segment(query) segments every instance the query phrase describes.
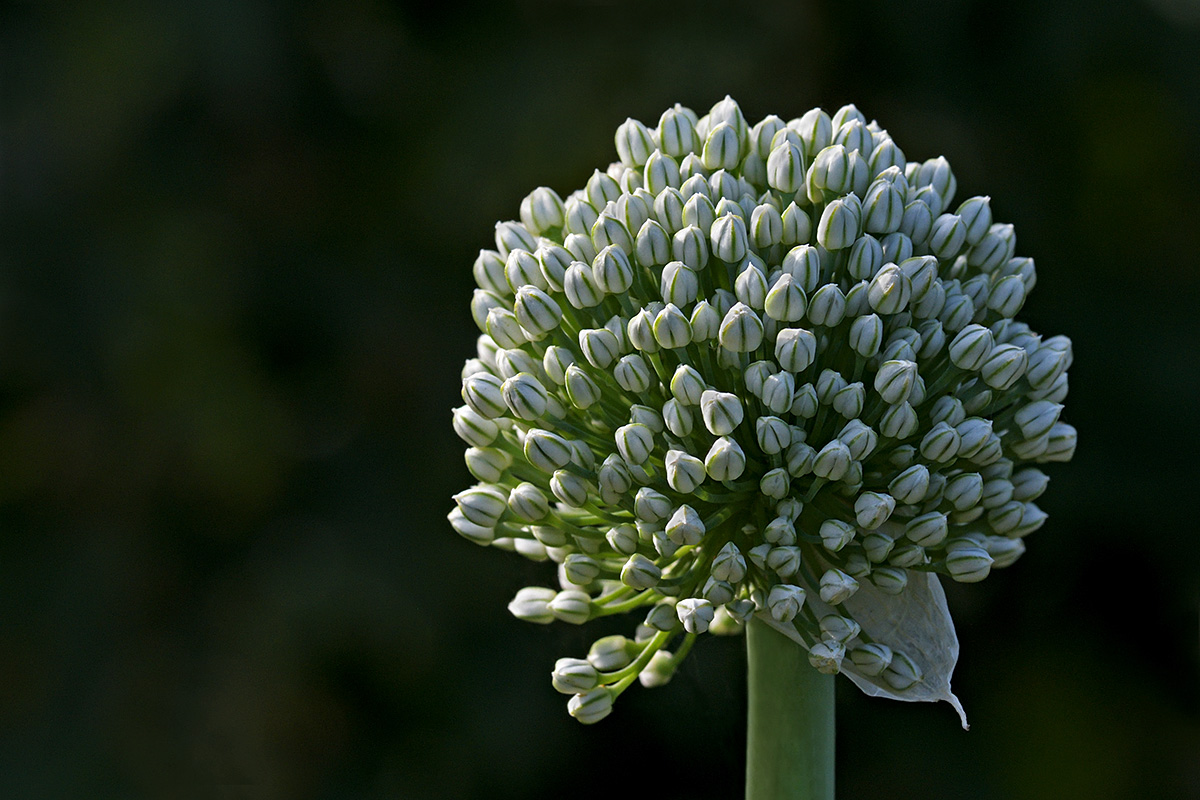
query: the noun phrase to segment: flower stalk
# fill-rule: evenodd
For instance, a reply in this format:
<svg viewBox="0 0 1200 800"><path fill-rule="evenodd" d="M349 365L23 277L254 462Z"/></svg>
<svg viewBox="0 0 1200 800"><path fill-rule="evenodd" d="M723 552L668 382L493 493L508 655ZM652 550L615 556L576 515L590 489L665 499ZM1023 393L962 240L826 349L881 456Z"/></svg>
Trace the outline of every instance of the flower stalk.
<svg viewBox="0 0 1200 800"><path fill-rule="evenodd" d="M751 619L747 625L748 714L745 800L833 800L835 780L834 768L835 736L834 676L821 673L812 668L803 649L759 619Z"/></svg>

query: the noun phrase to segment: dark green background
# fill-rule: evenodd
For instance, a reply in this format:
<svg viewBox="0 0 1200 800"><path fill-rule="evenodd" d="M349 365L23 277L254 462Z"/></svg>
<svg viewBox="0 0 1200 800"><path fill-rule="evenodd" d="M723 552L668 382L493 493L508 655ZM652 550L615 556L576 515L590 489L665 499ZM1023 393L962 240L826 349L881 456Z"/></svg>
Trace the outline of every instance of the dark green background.
<svg viewBox="0 0 1200 800"><path fill-rule="evenodd" d="M629 691L602 725L579 727L547 680L555 657L580 654L607 627L527 626L506 614L506 600L547 568L469 545L445 524L451 494L469 483L449 415L475 334L468 311L473 256L531 188L545 183L565 194L614 157L612 130L630 114L650 124L676 100L702 110L730 92L752 119L852 101L890 130L910 158L949 157L963 196L989 194L998 219L1016 224L1020 253L1037 257L1040 283L1022 315L1040 332L1070 334L1077 354L1065 416L1081 433L1075 463L1053 467L1048 522L1016 567L949 593L964 648L955 683L974 726L964 734L950 708L867 700L844 681L839 688L839 781L843 798L1187 798L1200 796L1197 473L1200 258L1200 7L1195 0L776 4L473 3L440 10L405 3L212 0L208 2L0 3L0 795L16 798L734 798L741 792L744 661L739 640L704 639L668 688Z"/></svg>

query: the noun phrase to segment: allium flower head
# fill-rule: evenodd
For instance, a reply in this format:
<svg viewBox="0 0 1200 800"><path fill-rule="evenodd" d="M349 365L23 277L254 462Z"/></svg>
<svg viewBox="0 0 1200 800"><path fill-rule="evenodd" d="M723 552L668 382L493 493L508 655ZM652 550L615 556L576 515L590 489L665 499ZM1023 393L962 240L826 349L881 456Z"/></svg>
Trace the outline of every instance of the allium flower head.
<svg viewBox="0 0 1200 800"><path fill-rule="evenodd" d="M1073 352L1066 337L1043 338L1014 318L1037 280L1033 260L1017 256L1013 226L993 221L988 197L955 200L956 180L945 157L911 162L883 129L849 104L830 116L818 108L788 122L772 115L752 125L728 97L702 117L679 105L665 112L654 129L629 119L615 132L618 160L564 199L551 188L537 188L520 204L520 220L496 224L494 249L480 251L472 314L481 331L477 356L467 361L453 427L468 445L466 465L480 483L456 495L450 524L470 541L558 564L557 587L526 587L508 607L520 620L579 624L597 617L635 612L643 620L631 637L604 637L582 658L561 658L553 672L553 687L572 696L568 711L586 724L601 719L636 677L647 687L665 684L700 633L736 633L753 613L805 646L816 670L847 673L866 692L905 699L947 699L958 645L937 576L972 583L1015 561L1047 516L1034 504L1048 480L1035 464L1071 459L1076 431L1060 419Z"/></svg>

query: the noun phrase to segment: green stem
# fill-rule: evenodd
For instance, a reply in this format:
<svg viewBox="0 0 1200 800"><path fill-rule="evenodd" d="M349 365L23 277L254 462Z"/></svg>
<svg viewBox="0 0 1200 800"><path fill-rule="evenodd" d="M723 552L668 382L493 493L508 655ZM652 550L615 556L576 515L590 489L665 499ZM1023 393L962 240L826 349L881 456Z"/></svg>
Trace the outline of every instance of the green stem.
<svg viewBox="0 0 1200 800"><path fill-rule="evenodd" d="M746 800L834 800L834 676L820 673L810 666L804 648L755 617L747 624L748 672L748 716Z"/></svg>

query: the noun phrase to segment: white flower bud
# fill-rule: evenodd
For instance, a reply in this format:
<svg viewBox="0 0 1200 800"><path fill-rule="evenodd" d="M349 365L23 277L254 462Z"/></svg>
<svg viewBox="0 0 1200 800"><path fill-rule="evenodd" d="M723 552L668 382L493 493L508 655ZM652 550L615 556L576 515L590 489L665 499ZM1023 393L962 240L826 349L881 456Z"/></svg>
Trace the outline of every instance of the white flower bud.
<svg viewBox="0 0 1200 800"><path fill-rule="evenodd" d="M707 387L699 373L692 366L684 364L678 367L673 376L670 385L672 396L682 404L686 406L693 406L699 404Z"/></svg>
<svg viewBox="0 0 1200 800"><path fill-rule="evenodd" d="M713 255L724 261L732 263L740 262L747 254L749 250L749 238L743 218L730 213L722 216L712 223L710 236Z"/></svg>
<svg viewBox="0 0 1200 800"><path fill-rule="evenodd" d="M899 230L904 211L905 197L895 184L887 180L877 180L868 187L863 203L863 228L870 233L887 234ZM854 275L859 279L871 277L869 275Z"/></svg>
<svg viewBox="0 0 1200 800"><path fill-rule="evenodd" d="M1011 530L1005 534L1012 537L1023 537L1041 528L1049 516L1033 503L1024 503L1019 524Z"/></svg>
<svg viewBox="0 0 1200 800"><path fill-rule="evenodd" d="M908 305L912 290L911 281L896 264L885 264L870 281L867 291L868 302L874 311L883 315L889 315L899 313Z"/></svg>
<svg viewBox="0 0 1200 800"><path fill-rule="evenodd" d="M673 304L681 308L690 304L697 299L699 291L699 279L697 273L679 261L672 261L664 266L661 276L660 285L663 302Z"/></svg>
<svg viewBox="0 0 1200 800"><path fill-rule="evenodd" d="M992 557L982 547L968 546L959 548L947 553L946 560L946 566L952 578L956 581L964 583L978 582L986 578L990 571L993 561Z"/></svg>
<svg viewBox="0 0 1200 800"><path fill-rule="evenodd" d="M796 542L796 533L793 520L781 515L772 520L763 531L763 538L769 543L784 546L790 546Z"/></svg>
<svg viewBox="0 0 1200 800"><path fill-rule="evenodd" d="M840 415L847 419L855 419L862 413L865 401L865 392L862 382L858 381L844 386L834 395L831 405Z"/></svg>
<svg viewBox="0 0 1200 800"><path fill-rule="evenodd" d="M892 658L889 664L882 674L885 682L895 691L905 691L920 682L922 678L922 671L905 653L898 651L893 651Z"/></svg>
<svg viewBox="0 0 1200 800"><path fill-rule="evenodd" d="M796 322L803 318L807 308L807 299L804 291L792 275L785 272L780 275L765 297L764 306L767 316L774 320L781 322Z"/></svg>
<svg viewBox="0 0 1200 800"><path fill-rule="evenodd" d="M957 455L961 442L961 438L956 429L943 422L935 425L923 438L919 447L922 456L931 461L945 463L954 459Z"/></svg>
<svg viewBox="0 0 1200 800"><path fill-rule="evenodd" d="M967 255L968 265L986 274L992 272L1013 257L1015 249L1015 233L1012 225L996 223L990 226L986 234L969 251Z"/></svg>
<svg viewBox="0 0 1200 800"><path fill-rule="evenodd" d="M636 552L639 541L637 530L634 526L627 524L621 524L609 529L605 535L606 540L615 551L623 555L630 555Z"/></svg>
<svg viewBox="0 0 1200 800"><path fill-rule="evenodd" d="M683 107L676 105L673 109L669 109L662 114L655 132L655 139L663 152L674 157L681 157L698 149L700 144L695 130L695 120Z"/></svg>
<svg viewBox="0 0 1200 800"><path fill-rule="evenodd" d="M786 245L806 244L811 240L812 224L807 213L802 210L793 202L788 205L781 214L781 219L783 227L780 243Z"/></svg>
<svg viewBox="0 0 1200 800"><path fill-rule="evenodd" d="M1022 539L1003 536L988 536L986 542L986 551L993 559L992 568L996 569L1011 566L1025 552L1026 547Z"/></svg>
<svg viewBox="0 0 1200 800"><path fill-rule="evenodd" d="M591 615L590 598L587 593L579 590L565 590L559 592L549 604L549 609L557 620L578 625L588 621Z"/></svg>
<svg viewBox="0 0 1200 800"><path fill-rule="evenodd" d="M707 238L703 231L695 225L687 225L675 233L673 237L671 250L673 259L680 261L693 270L700 271L707 265L709 254Z"/></svg>
<svg viewBox="0 0 1200 800"><path fill-rule="evenodd" d="M770 187L786 194L791 194L801 189L804 184L806 169L804 155L799 147L784 138L771 151L767 159L767 182Z"/></svg>
<svg viewBox="0 0 1200 800"><path fill-rule="evenodd" d="M780 211L770 204L757 205L751 215L749 227L749 234L754 247L764 251L781 242L784 234L782 217Z"/></svg>
<svg viewBox="0 0 1200 800"><path fill-rule="evenodd" d="M799 570L801 562L801 552L799 548L794 546L781 546L772 548L768 553L765 561L767 568L773 571L780 577L786 579L795 575Z"/></svg>
<svg viewBox="0 0 1200 800"><path fill-rule="evenodd" d="M845 315L846 305L845 296L837 285L832 283L821 286L812 296L808 304L807 314L811 324L832 327L840 324Z"/></svg>
<svg viewBox="0 0 1200 800"><path fill-rule="evenodd" d="M756 436L759 447L765 454L772 455L777 454L787 449L791 442L791 435L790 426L779 417L771 416L758 417L755 423Z"/></svg>
<svg viewBox="0 0 1200 800"><path fill-rule="evenodd" d="M483 418L490 420L504 415L509 410L504 401L501 379L488 373L477 373L464 380L461 393L462 398L470 409Z"/></svg>
<svg viewBox="0 0 1200 800"><path fill-rule="evenodd" d="M745 559L734 542L728 542L718 553L714 559L711 568L711 574L713 578L731 583L739 583L746 576L746 564Z"/></svg>
<svg viewBox="0 0 1200 800"><path fill-rule="evenodd" d="M795 387L795 379L793 373L782 371L768 376L763 383L760 398L768 410L776 414L782 414L788 411L792 404Z"/></svg>
<svg viewBox="0 0 1200 800"><path fill-rule="evenodd" d="M634 509L636 517L640 520L652 523L665 519L671 513L672 505L669 499L659 492L648 487L642 487L635 495Z"/></svg>
<svg viewBox="0 0 1200 800"><path fill-rule="evenodd" d="M469 447L462 460L467 462L467 468L477 479L486 483L493 483L501 479L512 464L512 457L502 450L498 450L494 447Z"/></svg>
<svg viewBox="0 0 1200 800"><path fill-rule="evenodd" d="M583 724L593 724L605 718L611 713L613 700L613 693L606 688L600 687L584 693L574 695L568 702L568 710L569 714Z"/></svg>
<svg viewBox="0 0 1200 800"><path fill-rule="evenodd" d="M915 303L921 300L932 288L938 278L938 260L932 256L918 256L903 260L899 265L902 272L910 279L911 289L911 302Z"/></svg>
<svg viewBox="0 0 1200 800"><path fill-rule="evenodd" d="M806 293L815 291L821 281L821 265L819 253L815 247L807 244L799 244L788 252L784 257L781 264L781 270L792 277Z"/></svg>
<svg viewBox="0 0 1200 800"><path fill-rule="evenodd" d="M741 476L745 469L746 461L745 455L740 446L731 437L723 436L716 440L709 450L705 459L705 466L707 474L713 479L719 481L730 481L735 480Z"/></svg>
<svg viewBox="0 0 1200 800"><path fill-rule="evenodd" d="M875 431L858 419L853 419L846 424L838 434L836 438L846 444L852 458L860 461L871 455L875 448L878 440Z"/></svg>
<svg viewBox="0 0 1200 800"><path fill-rule="evenodd" d="M813 645L809 651L809 663L822 674L837 674L841 669L841 663L845 656L845 647L841 642L824 640Z"/></svg>
<svg viewBox="0 0 1200 800"><path fill-rule="evenodd" d="M714 610L712 602L703 598L690 597L681 600L675 605L676 613L685 630L689 633L697 634L706 632L714 617Z"/></svg>
<svg viewBox="0 0 1200 800"><path fill-rule="evenodd" d="M650 368L640 354L632 354L623 357L619 360L613 371L613 376L622 389L636 395L641 395L648 391L654 379Z"/></svg>
<svg viewBox="0 0 1200 800"><path fill-rule="evenodd" d="M465 538L474 543L483 546L491 544L495 539L495 527L479 525L467 519L460 508L456 506L446 517L455 531Z"/></svg>
<svg viewBox="0 0 1200 800"><path fill-rule="evenodd" d="M788 472L792 477L798 478L808 474L812 471L816 455L816 451L806 443L793 441L786 451L786 464Z"/></svg>
<svg viewBox="0 0 1200 800"><path fill-rule="evenodd" d="M813 474L831 481L841 480L847 473L850 467L851 457L848 449L844 443L834 439L825 445L814 457L812 468Z"/></svg>
<svg viewBox="0 0 1200 800"><path fill-rule="evenodd" d="M666 429L676 436L682 438L689 436L694 426L694 419L691 411L675 398L671 398L663 405L662 416Z"/></svg>
<svg viewBox="0 0 1200 800"><path fill-rule="evenodd" d="M529 251L522 249L516 249L508 254L505 267L505 277L510 289L514 292L525 286L531 286L544 290L549 288L541 271L541 267L534 255Z"/></svg>
<svg viewBox="0 0 1200 800"><path fill-rule="evenodd" d="M469 406L455 408L453 416L453 426L456 434L468 444L477 447L487 447L495 440L499 432L499 427L491 420L481 415Z"/></svg>
<svg viewBox="0 0 1200 800"><path fill-rule="evenodd" d="M603 672L609 672L622 669L633 661L630 652L631 644L625 636L619 635L610 635L597 640L591 646L586 660L596 669Z"/></svg>
<svg viewBox="0 0 1200 800"><path fill-rule="evenodd" d="M572 450L566 441L561 437L548 431L537 429L531 429L524 437L523 451L526 458L532 465L545 472L551 473L558 469L565 467L571 460Z"/></svg>
<svg viewBox="0 0 1200 800"><path fill-rule="evenodd" d="M710 170L724 169L729 170L735 169L740 161L740 153L741 143L738 133L734 126L726 123L720 123L711 128L704 143L701 156L704 166Z"/></svg>
<svg viewBox="0 0 1200 800"><path fill-rule="evenodd" d="M849 332L849 344L856 353L864 358L870 358L878 353L883 337L883 325L880 317L875 314L869 314L855 318Z"/></svg>
<svg viewBox="0 0 1200 800"><path fill-rule="evenodd" d="M654 220L647 220L640 227L635 238L634 253L638 264L644 267L651 267L667 263L670 259L671 247L670 237L660 224Z"/></svg>
<svg viewBox="0 0 1200 800"><path fill-rule="evenodd" d="M519 248L532 251L536 248L536 241L527 229L519 223L510 221L511 222L497 222L495 226L495 239L497 250L502 258L506 258L511 251Z"/></svg>
<svg viewBox="0 0 1200 800"><path fill-rule="evenodd" d="M504 401L511 412L518 418L529 421L536 420L546 412L548 395L547 391L535 377L527 373L521 373L503 382L501 389Z"/></svg>
<svg viewBox="0 0 1200 800"><path fill-rule="evenodd" d="M508 507L515 516L527 522L535 522L544 518L549 511L549 502L540 488L528 482L522 482L510 491L508 497Z"/></svg>
<svg viewBox="0 0 1200 800"><path fill-rule="evenodd" d="M744 417L744 409L740 399L734 394L709 390L704 390L701 396L700 405L702 416L706 427L714 436L723 436L732 432L742 421Z"/></svg>
<svg viewBox="0 0 1200 800"><path fill-rule="evenodd" d="M673 631L678 627L678 623L673 602L662 602L653 606L646 616L643 624L649 629L666 632Z"/></svg>
<svg viewBox="0 0 1200 800"><path fill-rule="evenodd" d="M600 398L601 392L594 380L581 368L575 363L567 367L565 378L565 388L572 405L581 410L587 409Z"/></svg>
<svg viewBox="0 0 1200 800"><path fill-rule="evenodd" d="M837 552L847 545L855 536L855 527L841 520L827 519L820 525L819 534L825 548L831 552Z"/></svg>
<svg viewBox="0 0 1200 800"><path fill-rule="evenodd" d="M823 616L819 623L822 640L840 642L844 644L856 638L861 632L861 626L851 618L833 614Z"/></svg>
<svg viewBox="0 0 1200 800"><path fill-rule="evenodd" d="M806 593L804 589L798 586L787 584L778 584L770 588L766 603L768 611L777 622L784 623L791 622L802 608L806 599Z"/></svg>
<svg viewBox="0 0 1200 800"><path fill-rule="evenodd" d="M885 645L878 643L867 643L852 649L849 654L857 672L872 677L878 676L884 672L890 664L893 657L892 649Z"/></svg>
<svg viewBox="0 0 1200 800"><path fill-rule="evenodd" d="M758 311L763 311L769 287L766 277L756 265L749 259L735 280L735 297L741 302Z"/></svg>
<svg viewBox="0 0 1200 800"><path fill-rule="evenodd" d="M551 491L560 502L572 508L580 508L586 505L591 488L584 479L564 469L560 469L553 473L550 483Z"/></svg>
<svg viewBox="0 0 1200 800"><path fill-rule="evenodd" d="M904 233L897 231L883 236L880 241L883 252L883 260L885 264L899 264L913 255L913 244L911 239Z"/></svg>
<svg viewBox="0 0 1200 800"><path fill-rule="evenodd" d="M685 226L692 226L703 232L710 232L717 216L712 202L706 194L697 193L688 198L683 208L683 222Z"/></svg>
<svg viewBox="0 0 1200 800"><path fill-rule="evenodd" d="M852 191L854 175L849 153L843 145L835 144L823 148L816 154L806 176L807 195L812 203L822 203Z"/></svg>
<svg viewBox="0 0 1200 800"><path fill-rule="evenodd" d="M892 566L881 566L874 569L871 574L871 581L882 593L895 596L901 593L907 585L908 575L905 569Z"/></svg>
<svg viewBox="0 0 1200 800"><path fill-rule="evenodd" d="M861 205L854 195L836 198L824 208L818 225L817 241L829 251L837 251L850 247L863 232L862 212Z"/></svg>
<svg viewBox="0 0 1200 800"><path fill-rule="evenodd" d="M992 216L989 204L990 198L979 196L968 199L961 204L956 211L956 215L963 221L965 228L965 241L966 245L973 247L982 240L992 224Z"/></svg>
<svg viewBox="0 0 1200 800"><path fill-rule="evenodd" d="M658 196L665 188L678 187L681 181L679 166L675 159L660 150L656 150L650 154L645 163L643 174L643 179L646 189L652 194Z"/></svg>
<svg viewBox="0 0 1200 800"><path fill-rule="evenodd" d="M790 480L785 468L775 468L765 473L759 482L760 493L769 498L780 500L787 496L790 486Z"/></svg>
<svg viewBox="0 0 1200 800"><path fill-rule="evenodd" d="M628 118L617 129L615 136L615 142L618 155L622 163L629 167L639 167L645 164L651 153L655 148L651 135L644 125L640 121Z"/></svg>
<svg viewBox="0 0 1200 800"><path fill-rule="evenodd" d="M896 476L888 485L888 490L900 503L913 504L921 502L925 497L929 487L930 475L927 466L917 464L909 467Z"/></svg>
<svg viewBox="0 0 1200 800"><path fill-rule="evenodd" d="M701 590L702 597L712 603L715 608L714 620L720 620L723 615L720 607L734 599L734 589L730 583L709 576ZM716 633L720 631L712 631Z"/></svg>
<svg viewBox="0 0 1200 800"><path fill-rule="evenodd" d="M678 663L669 651L660 650L654 653L646 667L638 675L639 683L646 688L656 688L666 685L672 678L676 670ZM717 626L714 621L713 627Z"/></svg>
<svg viewBox="0 0 1200 800"><path fill-rule="evenodd" d="M746 599L739 599L726 604L725 609L734 620L742 624L746 624L757 608L753 600Z"/></svg>
<svg viewBox="0 0 1200 800"><path fill-rule="evenodd" d="M633 271L625 251L617 245L608 245L598 252L592 263L592 275L596 285L604 292L611 294L621 294L627 291L633 283Z"/></svg>
<svg viewBox="0 0 1200 800"><path fill-rule="evenodd" d="M654 201L654 210L655 218L669 235L673 235L685 226L683 219L683 212L685 201L679 189L667 188L658 193Z"/></svg>
<svg viewBox="0 0 1200 800"><path fill-rule="evenodd" d="M864 492L855 500L855 512L858 526L866 530L873 530L879 527L889 518L895 509L896 501L891 495L875 492Z"/></svg>
<svg viewBox="0 0 1200 800"><path fill-rule="evenodd" d="M465 518L476 525L487 528L494 528L501 516L507 509L507 495L496 487L481 485L455 494L453 498Z"/></svg>
<svg viewBox="0 0 1200 800"><path fill-rule="evenodd" d="M766 157L775 146L774 140L779 131L789 132L783 120L774 115L769 115L751 128L749 136L750 151L761 157ZM799 136L794 139L799 142Z"/></svg>
<svg viewBox="0 0 1200 800"><path fill-rule="evenodd" d="M568 658L561 658L556 661L552 676L552 683L556 691L565 694L574 694L587 691L595 687L599 679L598 671L584 659Z"/></svg>
<svg viewBox="0 0 1200 800"><path fill-rule="evenodd" d="M474 289L472 297L471 306L472 318L481 332L487 333L487 318L490 311L494 308L506 308L506 302L493 292L485 289Z"/></svg>
<svg viewBox="0 0 1200 800"><path fill-rule="evenodd" d="M557 591L546 587L525 587L518 591L514 598L508 605L508 610L516 618L524 621L545 624L552 622L555 618L549 607L550 602L556 597Z"/></svg>
<svg viewBox="0 0 1200 800"><path fill-rule="evenodd" d="M817 345L815 336L811 331L800 328L787 328L781 330L777 333L774 351L775 358L782 368L792 373L800 373L807 369L815 358Z"/></svg>
<svg viewBox="0 0 1200 800"><path fill-rule="evenodd" d="M914 361L900 360L890 360L881 364L874 380L874 389L887 404L896 404L907 401L912 391L917 373L917 365Z"/></svg>
<svg viewBox="0 0 1200 800"><path fill-rule="evenodd" d="M698 544L702 541L706 531L703 521L694 509L687 505L681 505L672 515L665 527L666 534L676 545L693 545Z"/></svg>
<svg viewBox="0 0 1200 800"><path fill-rule="evenodd" d="M762 343L764 333L763 324L752 308L739 301L726 313L720 324L719 333L720 344L725 349L735 353L752 352Z"/></svg>
<svg viewBox="0 0 1200 800"><path fill-rule="evenodd" d="M652 588L657 585L662 575L661 569L646 557L636 553L626 561L620 573L622 582L631 587L639 590Z"/></svg>
<svg viewBox="0 0 1200 800"><path fill-rule="evenodd" d="M914 434L918 429L919 421L915 410L909 402L905 401L889 407L884 413L880 421L880 431L883 436L894 439L905 439Z"/></svg>
<svg viewBox="0 0 1200 800"><path fill-rule="evenodd" d="M581 331L578 338L581 350L584 356L590 364L598 369L608 369L620 354L620 341L614 333L606 328L586 329Z"/></svg>
<svg viewBox="0 0 1200 800"><path fill-rule="evenodd" d="M1049 482L1049 477L1040 470L1033 467L1028 467L1013 474L1012 478L1013 490L1013 499L1023 503L1037 499L1045 490Z"/></svg>
<svg viewBox="0 0 1200 800"><path fill-rule="evenodd" d="M1026 373L1028 361L1027 353L1023 348L1010 344L1002 344L994 347L986 361L979 368L980 376L987 385L1002 391L1010 388Z"/></svg>

